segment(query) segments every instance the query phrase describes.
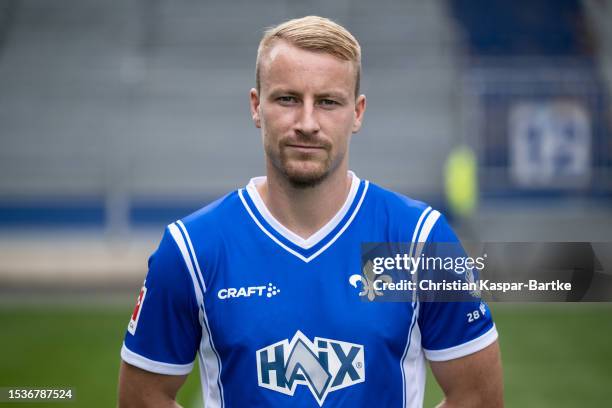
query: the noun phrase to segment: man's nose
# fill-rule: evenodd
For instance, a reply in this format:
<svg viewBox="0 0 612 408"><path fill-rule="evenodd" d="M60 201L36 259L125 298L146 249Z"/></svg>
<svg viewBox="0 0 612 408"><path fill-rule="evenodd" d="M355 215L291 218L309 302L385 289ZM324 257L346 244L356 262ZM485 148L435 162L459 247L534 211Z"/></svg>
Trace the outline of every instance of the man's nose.
<svg viewBox="0 0 612 408"><path fill-rule="evenodd" d="M310 103L304 103L300 111L297 123L296 124L296 130L302 133L307 135L316 134L320 130L320 126L314 104Z"/></svg>

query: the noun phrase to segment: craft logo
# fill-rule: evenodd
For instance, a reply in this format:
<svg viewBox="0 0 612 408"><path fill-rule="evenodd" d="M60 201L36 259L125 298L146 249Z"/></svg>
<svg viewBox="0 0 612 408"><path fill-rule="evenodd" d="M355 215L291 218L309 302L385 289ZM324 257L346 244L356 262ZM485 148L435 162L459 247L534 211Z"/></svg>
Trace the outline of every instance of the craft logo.
<svg viewBox="0 0 612 408"><path fill-rule="evenodd" d="M267 284L269 285L252 286L236 288L232 287L220 289L217 293L217 295L220 300L224 300L233 298L258 297L265 297L270 298L279 294L281 290L271 283Z"/></svg>
<svg viewBox="0 0 612 408"><path fill-rule="evenodd" d="M136 305L133 311L130 321L128 325L128 330L133 336L136 330L143 303L144 303L145 298L147 290L146 286L143 285L139 294Z"/></svg>
<svg viewBox="0 0 612 408"><path fill-rule="evenodd" d="M316 337L312 343L302 332L297 331L291 340L284 340L258 350L256 354L259 386L288 395L293 396L297 385L303 385L308 387L321 407L328 393L339 389L348 387L365 381L364 352L363 345Z"/></svg>

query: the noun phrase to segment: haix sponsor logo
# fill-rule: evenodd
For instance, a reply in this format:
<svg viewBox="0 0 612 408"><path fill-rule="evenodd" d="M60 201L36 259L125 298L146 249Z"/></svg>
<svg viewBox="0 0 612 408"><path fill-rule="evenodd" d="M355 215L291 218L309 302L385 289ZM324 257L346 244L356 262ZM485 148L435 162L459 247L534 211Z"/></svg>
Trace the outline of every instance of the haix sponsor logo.
<svg viewBox="0 0 612 408"><path fill-rule="evenodd" d="M267 285L253 286L234 288L233 287L220 289L217 294L219 299L224 300L232 298L254 297L263 297L270 298L279 294L281 290L271 283Z"/></svg>
<svg viewBox="0 0 612 408"><path fill-rule="evenodd" d="M364 350L363 345L356 344L330 339L315 337L312 342L301 332L297 331L291 340L284 340L258 350L256 354L259 386L288 395L293 396L297 385L303 385L308 387L321 407L329 392L335 391L365 381Z"/></svg>

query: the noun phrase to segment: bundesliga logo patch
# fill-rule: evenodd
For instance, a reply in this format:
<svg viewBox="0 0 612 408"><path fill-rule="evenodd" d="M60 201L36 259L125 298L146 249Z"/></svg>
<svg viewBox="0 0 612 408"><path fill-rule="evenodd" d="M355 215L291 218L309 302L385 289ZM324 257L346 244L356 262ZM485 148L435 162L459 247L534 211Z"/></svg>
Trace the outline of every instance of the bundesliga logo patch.
<svg viewBox="0 0 612 408"><path fill-rule="evenodd" d="M146 286L143 285L137 299L137 302L128 325L128 332L134 335L137 327L138 321L145 298L147 290Z"/></svg>
<svg viewBox="0 0 612 408"><path fill-rule="evenodd" d="M365 381L364 352L363 345L316 337L312 342L301 332L297 331L291 340L284 340L261 349L256 352L259 386L288 395L293 396L297 385L303 385L308 387L321 407L328 393L339 389L348 387Z"/></svg>

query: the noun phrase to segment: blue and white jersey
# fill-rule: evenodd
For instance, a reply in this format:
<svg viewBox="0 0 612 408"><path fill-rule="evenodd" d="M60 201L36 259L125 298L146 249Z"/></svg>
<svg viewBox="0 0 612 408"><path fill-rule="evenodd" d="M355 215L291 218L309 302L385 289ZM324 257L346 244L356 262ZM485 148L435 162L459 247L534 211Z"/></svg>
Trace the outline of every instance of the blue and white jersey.
<svg viewBox="0 0 612 408"><path fill-rule="evenodd" d="M174 375L190 374L196 357L199 361L203 395L206 407L417 407L422 405L426 373L426 359L440 361L453 359L476 352L495 341L497 333L487 307L479 301L458 303L410 302L364 302L348 279L361 270L361 243L366 242L458 242L456 237L441 214L422 203L361 180L351 173L352 183L348 197L340 210L324 227L307 239L297 236L277 221L267 209L256 188L265 178L255 178L244 188L231 193L183 219L168 226L157 251L149 258L149 271L128 327L121 355L125 362L151 372ZM468 314L477 308L482 311L479 319L468 319Z"/></svg>

